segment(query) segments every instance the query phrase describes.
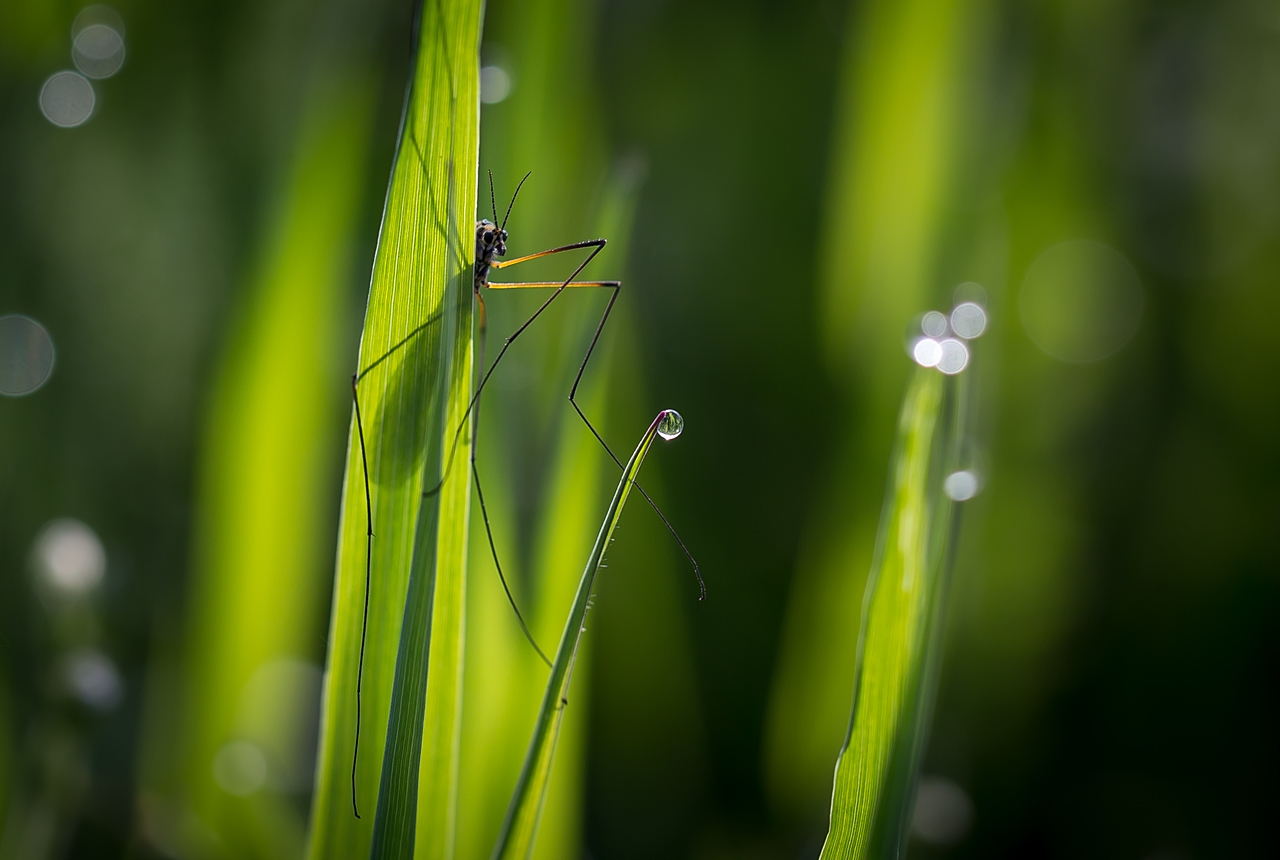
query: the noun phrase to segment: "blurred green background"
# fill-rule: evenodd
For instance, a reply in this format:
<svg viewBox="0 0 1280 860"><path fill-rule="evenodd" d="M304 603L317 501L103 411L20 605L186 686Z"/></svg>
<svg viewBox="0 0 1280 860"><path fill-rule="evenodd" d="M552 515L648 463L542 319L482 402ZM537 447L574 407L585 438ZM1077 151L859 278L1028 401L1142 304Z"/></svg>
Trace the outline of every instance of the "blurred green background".
<svg viewBox="0 0 1280 860"><path fill-rule="evenodd" d="M912 830L911 857L1175 859L1273 854L1276 804L1280 478L1280 16L1270 2L718 2L714 0L496 0L487 8L481 167L494 169L501 204L527 169L534 171L509 223L514 254L603 234L614 240L587 274L627 283L583 399L615 449L625 452L657 408L679 408L688 430L648 461L644 481L700 562L710 594L703 604L679 550L644 503L632 503L600 583L543 834L542 857L814 858L823 840L832 768L849 713L858 612L908 360L902 342L914 314L948 306L959 283L982 285L992 326L974 350L981 494L965 506L937 714ZM57 357L46 385L0 402L0 858L300 856L305 833L350 375L409 61L410 2L123 2L81 18L78 3L0 3L0 315L25 314L47 330ZM559 575L575 576L613 471L562 399L604 298L582 291L509 356L486 397L479 458L504 563L545 647L555 644ZM503 605L477 516L473 536L459 856L484 856L499 821L543 677ZM40 353L28 327L0 321L0 381L14 394ZM73 128L84 102L45 83L75 62L93 76L93 113ZM490 356L528 298L504 293L491 301ZM254 465L237 472L219 464L238 450Z"/></svg>

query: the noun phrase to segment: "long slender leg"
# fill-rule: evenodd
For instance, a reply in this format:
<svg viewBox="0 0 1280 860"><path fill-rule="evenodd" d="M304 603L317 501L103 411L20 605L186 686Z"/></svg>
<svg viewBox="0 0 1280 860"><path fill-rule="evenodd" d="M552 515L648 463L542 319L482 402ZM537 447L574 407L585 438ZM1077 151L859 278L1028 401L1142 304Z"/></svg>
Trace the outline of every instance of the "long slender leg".
<svg viewBox="0 0 1280 860"><path fill-rule="evenodd" d="M558 286L562 289L566 287L603 287L613 289L599 324L581 363L569 395L569 401L589 430L617 465L622 469L622 463L587 417L576 401L576 393L587 365L597 344L621 289L620 281L583 281L561 285L554 282L531 282L488 284L491 289L533 288ZM692 564L700 590L700 600L705 599L706 589L696 561L670 522L652 499L638 482L632 482L662 520Z"/></svg>
<svg viewBox="0 0 1280 860"><path fill-rule="evenodd" d="M568 287L608 287L614 290L582 363L569 397L571 404L593 434L620 468L622 464L576 403L576 391L584 371L615 302L621 286L619 281L578 281L574 280L608 242L602 238L562 246L511 260L495 262L491 268L501 268L567 251L591 247L591 252L564 282L531 282L488 284L491 289L537 288L554 287L555 291L527 320L505 339L503 346L485 373L469 404L463 420L455 434L446 468L439 483L423 495L432 495L440 490L450 470L458 441L467 416L477 405L484 387L511 345L550 305ZM642 486L633 482L670 531L692 564L700 590L700 600L705 598L706 588L696 561L671 524Z"/></svg>
<svg viewBox="0 0 1280 860"><path fill-rule="evenodd" d="M476 401L472 424L472 441L470 464L480 506L484 525L493 560L501 583L509 603L526 638L542 660L550 668L551 662L536 641L521 612L506 579L500 563L476 463L480 417L480 402ZM482 297L477 296L480 312L479 341L479 361L483 368L484 362L487 325L485 306Z"/></svg>
<svg viewBox="0 0 1280 860"><path fill-rule="evenodd" d="M484 388L493 372L512 344L555 300L566 289L607 243L606 239L601 238L564 246L502 263L507 265L566 251L591 247L591 252L565 281L555 284L556 290L512 335L508 336L494 361L487 369L469 402L451 443L449 456L439 482L428 490L424 491L423 496L431 496L439 492L450 472L461 433ZM545 286L550 284L539 284Z"/></svg>
<svg viewBox="0 0 1280 860"><path fill-rule="evenodd" d="M620 285L614 287L603 314L583 359L568 397L570 403L592 434L597 439L617 465L622 469L622 463L589 420L576 401L576 393L587 365L610 315L620 291ZM696 561L674 528L657 505L638 482L632 481L633 485L638 489L669 530L691 563L700 589L700 600L705 599L706 589Z"/></svg>
<svg viewBox="0 0 1280 860"><path fill-rule="evenodd" d="M364 440L357 388L358 375L352 375L352 390L361 454L366 500L367 527L366 569L360 650L358 666L356 701L355 735L351 776L353 811L356 818L360 818L358 810L356 780L361 722L361 699L363 664L366 645L371 576L372 543L374 536L370 486L368 471L366 446Z"/></svg>

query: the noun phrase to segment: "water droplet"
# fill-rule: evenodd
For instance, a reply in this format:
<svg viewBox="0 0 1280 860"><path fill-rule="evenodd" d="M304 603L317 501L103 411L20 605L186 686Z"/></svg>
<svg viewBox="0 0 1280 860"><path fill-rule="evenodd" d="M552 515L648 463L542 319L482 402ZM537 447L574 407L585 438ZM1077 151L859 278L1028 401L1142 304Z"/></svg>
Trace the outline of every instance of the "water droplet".
<svg viewBox="0 0 1280 860"><path fill-rule="evenodd" d="M958 374L965 369L969 360L969 352L963 342L955 339L947 339L939 342L940 356L936 365L941 372L950 375Z"/></svg>
<svg viewBox="0 0 1280 860"><path fill-rule="evenodd" d="M932 338L920 338L915 343L912 349L912 358L923 367L935 367L942 356L941 344Z"/></svg>
<svg viewBox="0 0 1280 860"><path fill-rule="evenodd" d="M939 311L928 311L921 318L921 329L926 336L933 338L937 338L943 336L947 330L947 317Z"/></svg>
<svg viewBox="0 0 1280 860"><path fill-rule="evenodd" d="M39 98L41 111L50 122L58 126L68 128L81 125L90 118L95 104L95 96L93 88L89 81L76 72L68 71L60 71L49 77L42 87Z"/></svg>
<svg viewBox="0 0 1280 860"><path fill-rule="evenodd" d="M50 376L54 362L54 348L48 332L38 323L28 317L16 315L0 316L0 394L17 397L32 393L40 388Z"/></svg>
<svg viewBox="0 0 1280 860"><path fill-rule="evenodd" d="M684 428L684 422L682 416L674 410L666 410L663 414L658 424L657 433L665 440L671 440L679 436L682 432Z"/></svg>
<svg viewBox="0 0 1280 860"><path fill-rule="evenodd" d="M966 339L972 339L981 335L985 330L987 321L985 312L981 306L972 302L965 302L956 306L952 313L950 318L952 330L960 337Z"/></svg>
<svg viewBox="0 0 1280 860"><path fill-rule="evenodd" d="M974 497L978 492L980 488L978 477L974 472L967 470L961 470L948 475L944 482L944 493L954 501L965 501Z"/></svg>

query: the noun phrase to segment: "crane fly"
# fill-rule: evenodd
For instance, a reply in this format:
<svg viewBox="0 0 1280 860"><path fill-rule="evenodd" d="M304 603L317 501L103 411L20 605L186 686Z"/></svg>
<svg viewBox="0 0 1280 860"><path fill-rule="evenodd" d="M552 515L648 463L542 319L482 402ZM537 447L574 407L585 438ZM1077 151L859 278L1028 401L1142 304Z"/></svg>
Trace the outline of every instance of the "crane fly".
<svg viewBox="0 0 1280 860"><path fill-rule="evenodd" d="M517 604L500 563L476 463L481 394L509 348L567 288L598 288L611 290L607 304L581 362L568 396L570 404L592 434L620 469L624 466L577 403L576 394L586 368L615 304L622 285L619 280L574 280L608 243L603 237L556 247L510 260L498 259L506 256L508 235L506 225L519 192L531 174L527 173L517 186L502 220L498 222L493 176L490 170L489 179L493 220L479 219L475 227L474 300L478 307L479 364L484 365L487 328L487 308L482 290L535 289L554 289L553 293L505 340L494 360L483 373L451 442L449 457L440 481L422 494L426 498L439 492L449 474L458 443L469 419L473 419L470 458L470 467L494 564L508 601L524 635L543 662L550 666L551 662L536 641ZM352 391L364 479L367 519L366 576L360 652L357 679L356 723L351 776L353 809L356 818L360 818L356 796L356 772L360 731L360 699L367 630L371 574L373 526L368 464L357 387L360 375L352 377ZM537 259L583 249L591 249L566 280L493 283L488 280L490 272ZM636 487L662 520L691 563L700 589L700 600L705 598L706 590L696 561L666 517L643 488L636 482Z"/></svg>

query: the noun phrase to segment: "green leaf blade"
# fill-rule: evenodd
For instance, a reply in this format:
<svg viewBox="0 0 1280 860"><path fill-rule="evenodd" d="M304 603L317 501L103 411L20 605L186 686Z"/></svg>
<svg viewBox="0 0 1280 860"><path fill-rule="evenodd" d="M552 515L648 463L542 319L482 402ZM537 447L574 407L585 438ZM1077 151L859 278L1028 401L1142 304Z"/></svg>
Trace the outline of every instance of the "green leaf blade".
<svg viewBox="0 0 1280 860"><path fill-rule="evenodd" d="M829 831L821 856L825 860L899 857L920 755L930 719L941 627L939 620L945 590L954 505L941 491L944 476L955 466L959 432L957 382L923 367L912 376L900 414L898 438L871 574L867 584L859 643L853 707L846 741L836 765Z"/></svg>
<svg viewBox="0 0 1280 860"><path fill-rule="evenodd" d="M374 856L448 857L452 847L462 652L461 632L469 507L469 432L454 436L466 413L472 369L472 266L479 113L478 49L482 4L477 0L430 0L421 8L419 42L380 234L360 350L358 389L367 452L374 527L366 645L361 690L359 758L354 780L362 818L353 815L351 763L354 750L361 633L365 612L366 510L360 443L354 418L350 428L310 850L311 858Z"/></svg>
<svg viewBox="0 0 1280 860"><path fill-rule="evenodd" d="M660 424L668 413L664 410L653 420L624 468L583 573L557 649L529 748L492 856L496 860L525 860L532 855L538 823L552 770L556 741L563 716L594 580L621 516L622 511L644 459L657 435Z"/></svg>

